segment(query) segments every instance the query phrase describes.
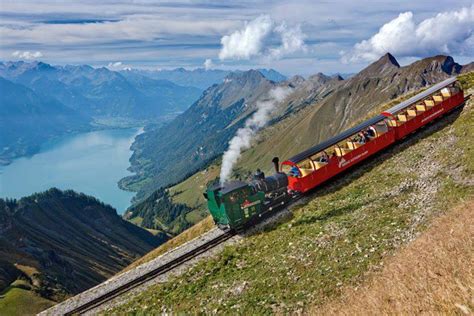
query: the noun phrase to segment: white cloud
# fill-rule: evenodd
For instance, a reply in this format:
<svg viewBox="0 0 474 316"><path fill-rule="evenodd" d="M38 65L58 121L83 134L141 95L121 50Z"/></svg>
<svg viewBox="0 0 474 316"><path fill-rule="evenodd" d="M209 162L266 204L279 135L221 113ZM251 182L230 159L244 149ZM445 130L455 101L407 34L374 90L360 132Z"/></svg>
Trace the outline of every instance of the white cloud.
<svg viewBox="0 0 474 316"><path fill-rule="evenodd" d="M471 54L474 49L474 4L470 7L466 7L456 11L445 12L439 13L435 16L424 20L417 24L414 19L413 12L408 12L402 13L396 18L382 26L379 31L368 40L364 40L356 44L351 51L344 53L342 57L343 62L373 61L388 51L398 57L423 57L436 54L452 54L467 55Z"/></svg>
<svg viewBox="0 0 474 316"><path fill-rule="evenodd" d="M300 25L297 25L293 27L288 27L284 21L283 23L276 27L274 31L281 35L281 39L282 43L279 47L271 49L271 54L275 57L279 57L285 55L294 53L300 51L306 51L306 46L304 40L306 36L302 31Z"/></svg>
<svg viewBox="0 0 474 316"><path fill-rule="evenodd" d="M235 31L234 33L224 36L221 40L222 48L219 54L219 58L222 60L227 59L250 59L250 57L260 54L263 44L264 39L270 34L274 23L268 15L261 15L245 25L244 29Z"/></svg>
<svg viewBox="0 0 474 316"><path fill-rule="evenodd" d="M231 59L246 59L268 53L272 58L280 58L286 55L305 50L306 49L304 41L305 35L302 31L299 25L288 27L285 21L278 25L267 15L262 15L245 24L245 28L235 31L229 35L223 36L221 40L222 47L219 54L220 60ZM279 37L281 42L279 46L275 47L270 47L269 41L272 36Z"/></svg>
<svg viewBox="0 0 474 316"><path fill-rule="evenodd" d="M26 51L16 51L12 53L12 56L16 58L29 60L38 58L43 57L43 54L39 51L34 52Z"/></svg>
<svg viewBox="0 0 474 316"><path fill-rule="evenodd" d="M114 71L118 71L123 70L129 71L133 69L132 65L127 64L120 61L116 61L118 62L109 62L106 67L110 70Z"/></svg>
<svg viewBox="0 0 474 316"><path fill-rule="evenodd" d="M119 61L117 62L111 62L106 66L109 68L122 68L123 64L123 63Z"/></svg>
<svg viewBox="0 0 474 316"><path fill-rule="evenodd" d="M212 60L210 59L206 59L204 63L203 64L206 70L208 70L212 68L214 66Z"/></svg>

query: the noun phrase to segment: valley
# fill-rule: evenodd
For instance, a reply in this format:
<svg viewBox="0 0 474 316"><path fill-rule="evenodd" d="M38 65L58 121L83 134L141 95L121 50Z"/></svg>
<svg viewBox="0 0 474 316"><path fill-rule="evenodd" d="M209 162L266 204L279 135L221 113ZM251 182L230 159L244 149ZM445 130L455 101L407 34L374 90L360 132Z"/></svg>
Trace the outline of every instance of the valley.
<svg viewBox="0 0 474 316"><path fill-rule="evenodd" d="M19 157L31 155L38 152L40 146L46 142L68 134L120 127L138 127L146 124L159 125L175 116L188 107L201 94L201 89L194 87L184 87L167 80L156 80L137 74L124 75L106 68L94 68L87 65L73 66L55 66L41 62L25 62L21 61L0 63L0 134L0 163L7 164Z"/></svg>
<svg viewBox="0 0 474 316"><path fill-rule="evenodd" d="M127 214L127 218L135 218L138 224L147 213L153 213L155 218L167 218L173 207L163 208L156 205L153 197L146 198L157 186L169 187L165 192L175 203L187 205L189 209L164 225L155 222L148 227L174 234L205 218L207 214L202 192L207 186L218 178L222 154L235 132L255 110L257 101L266 98L266 93L274 86L290 87L292 92L273 112L268 126L259 132L250 149L243 152L234 170L233 178L248 180L258 167L268 174L273 173L272 157L289 157L355 124L369 114L374 114L380 104L393 104L398 97L460 73L469 71L472 64L464 66L458 64L449 56L436 56L423 59L402 67L392 55L387 54L347 80L337 76L328 76L318 73L306 79L297 76L278 83L271 82L251 71L244 74L236 74L227 81L204 92L203 96L185 112L167 125L140 135L132 146L134 153L131 159L132 169L136 174L122 180L121 184L125 187L138 192L135 198L136 207L133 212ZM197 172L189 172L196 167Z"/></svg>

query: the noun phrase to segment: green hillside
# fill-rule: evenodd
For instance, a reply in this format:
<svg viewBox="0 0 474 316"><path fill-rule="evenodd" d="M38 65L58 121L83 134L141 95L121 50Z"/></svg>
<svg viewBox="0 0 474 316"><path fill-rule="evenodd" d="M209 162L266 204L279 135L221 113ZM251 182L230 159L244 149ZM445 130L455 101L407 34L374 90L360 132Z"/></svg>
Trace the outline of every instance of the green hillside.
<svg viewBox="0 0 474 316"><path fill-rule="evenodd" d="M0 198L0 315L8 314L16 310L21 314L42 311L41 307L47 307L52 301L56 302L83 291L104 281L137 259L164 242L168 238L162 233L154 236L148 232L122 219L113 208L92 197L69 190L65 191L53 189L16 200Z"/></svg>
<svg viewBox="0 0 474 316"><path fill-rule="evenodd" d="M157 230L174 236L190 226L192 225L186 221L186 215L191 211L190 207L184 204L174 203L166 189L162 188L156 191L145 200L129 208L124 216L134 223L147 228Z"/></svg>
<svg viewBox="0 0 474 316"><path fill-rule="evenodd" d="M206 313L253 314L303 312L311 305L318 305L339 295L343 286L359 284L369 272L378 268L381 261L401 246L414 239L436 217L452 207L473 196L474 151L474 117L473 102L469 101L465 107L452 113L414 135L307 196L301 204L293 207L291 216L231 246L227 246L219 256L202 261L183 275L175 278L166 283L154 286L124 305L114 309L110 313L128 313L132 312L151 313L173 312L178 313ZM474 72L460 77L465 88L472 92ZM460 277L461 286L465 281Z"/></svg>
<svg viewBox="0 0 474 316"><path fill-rule="evenodd" d="M5 316L14 315L34 315L38 312L46 309L54 305L56 303L41 297L33 291L31 291L31 286L26 282L21 280L17 280L0 294L0 308L1 314Z"/></svg>

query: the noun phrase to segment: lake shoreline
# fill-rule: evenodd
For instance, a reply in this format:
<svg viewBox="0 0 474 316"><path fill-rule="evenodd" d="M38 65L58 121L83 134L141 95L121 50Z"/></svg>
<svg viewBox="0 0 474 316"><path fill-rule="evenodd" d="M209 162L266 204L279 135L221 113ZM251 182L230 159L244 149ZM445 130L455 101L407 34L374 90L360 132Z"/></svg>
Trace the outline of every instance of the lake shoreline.
<svg viewBox="0 0 474 316"><path fill-rule="evenodd" d="M143 126L127 127L109 127L101 126L84 132L77 131L53 138L42 144L36 153L14 159L10 163L0 165L0 198L19 198L54 187L62 189L70 189L92 195L107 204L111 205L116 209L118 214L122 215L131 204L134 192L122 190L119 186L120 179L133 174L127 169L131 166L129 160L132 154L131 145L137 135L143 132Z"/></svg>
<svg viewBox="0 0 474 316"><path fill-rule="evenodd" d="M124 118L105 118L97 117L90 123L89 127L82 130L64 131L45 140L41 144L31 145L30 146L26 145L22 153L10 152L0 156L0 166L4 167L9 165L17 159L24 158L30 158L41 151L41 148L51 142L57 141L64 137L90 132L105 130L125 129L132 128L143 128L147 123L143 121L132 120Z"/></svg>

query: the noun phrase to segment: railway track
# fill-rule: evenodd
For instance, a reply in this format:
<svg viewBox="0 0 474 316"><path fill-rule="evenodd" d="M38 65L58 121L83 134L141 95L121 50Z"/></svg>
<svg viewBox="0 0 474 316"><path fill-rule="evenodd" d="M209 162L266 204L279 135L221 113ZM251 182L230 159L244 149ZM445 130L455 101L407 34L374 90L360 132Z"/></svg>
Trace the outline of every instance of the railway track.
<svg viewBox="0 0 474 316"><path fill-rule="evenodd" d="M162 265L134 279L129 282L118 287L104 294L78 306L77 306L63 314L66 315L70 315L83 314L94 309L115 298L163 274L172 270L186 262L191 260L213 248L236 235L236 231L228 230L201 245Z"/></svg>

